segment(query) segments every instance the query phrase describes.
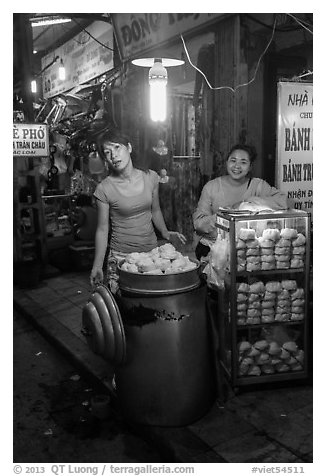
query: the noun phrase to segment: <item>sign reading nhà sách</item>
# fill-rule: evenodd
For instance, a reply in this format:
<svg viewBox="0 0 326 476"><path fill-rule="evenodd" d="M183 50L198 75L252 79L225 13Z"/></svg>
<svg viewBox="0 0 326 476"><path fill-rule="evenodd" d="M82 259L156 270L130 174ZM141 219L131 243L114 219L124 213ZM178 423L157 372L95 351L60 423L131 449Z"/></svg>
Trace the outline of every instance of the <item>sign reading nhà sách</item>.
<svg viewBox="0 0 326 476"><path fill-rule="evenodd" d="M42 58L42 69L46 68L53 60L57 55L59 59L52 65L42 73L43 95L46 99L67 91L75 87L102 75L113 68L113 28L109 23L101 21L96 21L87 27L87 32L83 31L54 51ZM61 59L65 68L66 76L64 80L59 79L58 71Z"/></svg>
<svg viewBox="0 0 326 476"><path fill-rule="evenodd" d="M37 124L15 123L13 125L13 155L17 157L43 157L49 155L49 141L48 126L44 124Z"/></svg>
<svg viewBox="0 0 326 476"><path fill-rule="evenodd" d="M158 46L170 39L192 31L202 25L215 20L219 17L223 17L227 14L215 13L113 13L111 16L121 56L124 59L131 58L150 49Z"/></svg>
<svg viewBox="0 0 326 476"><path fill-rule="evenodd" d="M312 83L296 82L280 82L278 84L278 109L277 142L276 185L279 189L286 193L288 198L293 200L295 209L308 211L312 213L313 205L313 87Z"/></svg>

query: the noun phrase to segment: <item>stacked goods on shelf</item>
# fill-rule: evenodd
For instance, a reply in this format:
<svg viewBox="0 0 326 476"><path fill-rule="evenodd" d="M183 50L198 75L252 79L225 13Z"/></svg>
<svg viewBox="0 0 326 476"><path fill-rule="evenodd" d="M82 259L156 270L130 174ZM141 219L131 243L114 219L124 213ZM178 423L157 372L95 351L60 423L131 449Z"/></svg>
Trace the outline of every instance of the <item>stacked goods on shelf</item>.
<svg viewBox="0 0 326 476"><path fill-rule="evenodd" d="M262 281L257 281L251 284L243 282L237 284L237 325L247 325L262 324L274 322L302 321L304 317L305 294L304 289L298 286L296 280L267 281L265 285Z"/></svg>
<svg viewBox="0 0 326 476"><path fill-rule="evenodd" d="M259 376L263 374L269 374L299 371L303 370L304 358L304 351L293 341L285 341L282 345L275 341L257 340L252 344L246 340L238 343L239 364L238 371L239 376Z"/></svg>
<svg viewBox="0 0 326 476"><path fill-rule="evenodd" d="M247 271L250 272L264 270L304 268L304 261L306 238L302 233L298 233L296 229L288 228L284 228L280 230L272 228L265 229L260 237L256 237L256 230L249 228L241 228L238 234L238 238L236 243L237 261L237 272Z"/></svg>

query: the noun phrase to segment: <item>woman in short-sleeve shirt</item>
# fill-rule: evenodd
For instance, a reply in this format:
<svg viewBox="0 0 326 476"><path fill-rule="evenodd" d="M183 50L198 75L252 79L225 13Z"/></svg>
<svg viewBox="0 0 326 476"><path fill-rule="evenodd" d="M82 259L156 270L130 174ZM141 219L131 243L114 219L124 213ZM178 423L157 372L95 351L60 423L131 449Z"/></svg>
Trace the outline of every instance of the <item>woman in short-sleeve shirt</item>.
<svg viewBox="0 0 326 476"><path fill-rule="evenodd" d="M227 156L226 163L227 174L207 182L203 189L196 209L193 215L193 223L196 234L201 238L196 248L196 256L199 260L202 256L207 256L211 246L215 241L217 235L216 222L216 213L221 207L232 208L237 208L241 206L241 202L246 202L247 205L276 210L287 209L289 205L286 194L271 186L265 180L255 177L251 177L251 170L253 162L257 156L254 148L248 145L242 145L238 144L233 146Z"/></svg>
<svg viewBox="0 0 326 476"><path fill-rule="evenodd" d="M113 261L118 262L131 252L148 252L157 246L157 240L154 227L158 230L164 239L168 240L175 234L183 244L186 240L182 233L168 231L163 218L159 203L158 188L159 178L156 172L150 170L144 171L134 167L131 158L132 147L127 137L119 131L108 131L99 138L99 152L109 166L110 174L97 187L93 195L97 198L98 221L95 239L95 256L90 278L91 284L94 285L103 281L103 264L109 239L109 265ZM116 276L114 272L110 274L112 266L108 266L108 283L114 293L116 282Z"/></svg>

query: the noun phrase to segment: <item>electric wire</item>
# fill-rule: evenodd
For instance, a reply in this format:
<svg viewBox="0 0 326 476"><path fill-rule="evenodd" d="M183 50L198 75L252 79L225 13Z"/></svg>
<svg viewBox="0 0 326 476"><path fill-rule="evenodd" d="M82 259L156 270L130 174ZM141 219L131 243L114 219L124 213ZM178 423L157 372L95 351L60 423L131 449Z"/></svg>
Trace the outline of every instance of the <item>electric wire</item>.
<svg viewBox="0 0 326 476"><path fill-rule="evenodd" d="M94 37L91 33L81 26L81 24L74 18L73 17L73 21L84 31L95 41L103 47L109 50L114 51L114 49L104 44Z"/></svg>
<svg viewBox="0 0 326 476"><path fill-rule="evenodd" d="M261 61L263 57L266 53L274 37L276 24L276 16L274 21L272 34L264 50L258 59L254 74L250 81L238 85L233 88L229 86L212 87L207 78L205 74L198 68L193 64L190 58L184 39L182 35L180 35L182 40L186 55L191 66L199 72L204 78L207 84L211 90L215 90L228 89L234 93L240 88L248 85L255 81L256 77Z"/></svg>
<svg viewBox="0 0 326 476"><path fill-rule="evenodd" d="M183 43L184 49L188 60L191 66L203 76L208 86L212 90L230 89L234 93L240 88L248 85L255 81L258 70L262 59L266 53L274 37L275 31L287 32L299 29L297 28L282 30L276 27L277 19L276 14L274 21L273 26L268 25L252 16L248 14L245 15L260 24L269 28L272 28L272 35L263 52L260 56L257 62L253 77L248 82L238 85L233 88L229 86L212 87L207 78L205 74L198 68L193 63L190 58L186 45L185 41L181 33L180 37ZM306 25L310 26L308 22L304 21L305 20L300 21L295 15L286 13L290 17L300 25L304 29L313 35L313 33ZM298 80L306 76L314 74L310 70L307 72L305 72L301 75L297 76Z"/></svg>
<svg viewBox="0 0 326 476"><path fill-rule="evenodd" d="M273 29L273 25L270 25L262 21L250 14L247 14L247 13L243 15L248 18L254 22L263 26L267 28L272 30ZM282 33L287 33L291 31L296 31L300 29L300 26L294 25L296 26L280 28L275 28L275 31Z"/></svg>
<svg viewBox="0 0 326 476"><path fill-rule="evenodd" d="M313 71L308 70L307 72L300 74L302 75L297 76L298 79L311 75L313 75Z"/></svg>
<svg viewBox="0 0 326 476"><path fill-rule="evenodd" d="M287 14L285 15L292 16L294 20L294 18L295 18L301 22L305 25L309 27L312 27L313 25L312 23L305 20L301 18L299 19L298 17L294 17L296 16L292 14Z"/></svg>
<svg viewBox="0 0 326 476"><path fill-rule="evenodd" d="M84 41L80 41L78 40L74 37L70 39L76 42L76 43L80 45L84 45L88 43L90 39L90 37ZM61 24L60 26L66 33L70 31L69 30L68 28L63 25L65 24Z"/></svg>
<svg viewBox="0 0 326 476"><path fill-rule="evenodd" d="M295 15L288 13L287 14L287 15L294 19L300 26L306 30L311 34L313 35L313 32L300 21Z"/></svg>

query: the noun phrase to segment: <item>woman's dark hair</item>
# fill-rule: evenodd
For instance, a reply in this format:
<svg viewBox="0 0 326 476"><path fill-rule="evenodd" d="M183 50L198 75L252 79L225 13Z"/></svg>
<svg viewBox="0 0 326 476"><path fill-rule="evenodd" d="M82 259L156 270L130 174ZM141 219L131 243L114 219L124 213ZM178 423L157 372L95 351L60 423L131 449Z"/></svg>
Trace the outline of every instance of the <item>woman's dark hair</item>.
<svg viewBox="0 0 326 476"><path fill-rule="evenodd" d="M255 147L250 145L244 144L237 144L233 146L232 147L229 151L226 157L226 160L229 160L228 159L232 153L236 150L242 150L247 152L249 157L249 159L251 164L255 161L257 154Z"/></svg>

